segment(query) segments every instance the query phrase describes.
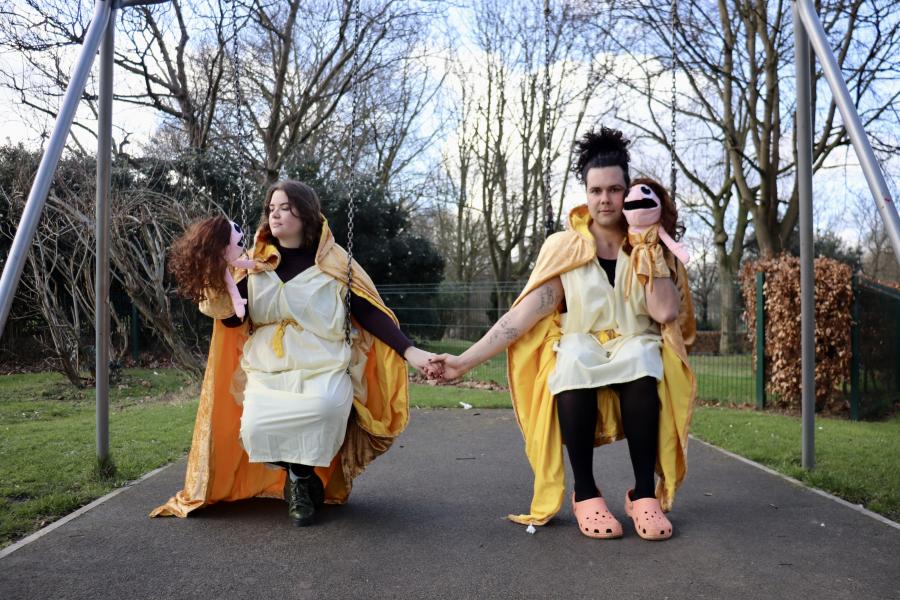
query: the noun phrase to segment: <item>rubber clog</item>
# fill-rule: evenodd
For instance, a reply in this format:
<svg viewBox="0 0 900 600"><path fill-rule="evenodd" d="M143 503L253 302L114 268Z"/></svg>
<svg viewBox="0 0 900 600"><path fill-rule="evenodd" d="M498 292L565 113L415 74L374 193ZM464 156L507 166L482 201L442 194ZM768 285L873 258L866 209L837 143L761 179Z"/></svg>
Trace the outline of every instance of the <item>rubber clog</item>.
<svg viewBox="0 0 900 600"><path fill-rule="evenodd" d="M601 496L579 502L575 502L575 497L573 492L572 501L572 507L581 533L589 537L599 539L613 539L621 537L623 533L621 524L610 512L605 501Z"/></svg>
<svg viewBox="0 0 900 600"><path fill-rule="evenodd" d="M626 513L632 520L637 533L642 539L657 541L669 539L673 532L672 524L665 515L658 500L654 497L631 501L631 489L625 495L625 507Z"/></svg>

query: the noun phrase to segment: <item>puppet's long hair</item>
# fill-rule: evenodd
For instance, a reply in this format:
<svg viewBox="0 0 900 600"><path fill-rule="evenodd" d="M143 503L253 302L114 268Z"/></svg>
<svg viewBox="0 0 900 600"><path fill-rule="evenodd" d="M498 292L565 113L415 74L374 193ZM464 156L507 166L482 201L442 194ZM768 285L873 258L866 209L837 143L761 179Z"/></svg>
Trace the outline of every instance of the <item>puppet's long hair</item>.
<svg viewBox="0 0 900 600"><path fill-rule="evenodd" d="M227 293L224 275L226 264L223 251L231 242L231 224L225 216L221 215L195 222L171 246L168 263L169 269L175 280L179 294L195 302L200 302L206 298L206 292L213 291L221 293Z"/></svg>

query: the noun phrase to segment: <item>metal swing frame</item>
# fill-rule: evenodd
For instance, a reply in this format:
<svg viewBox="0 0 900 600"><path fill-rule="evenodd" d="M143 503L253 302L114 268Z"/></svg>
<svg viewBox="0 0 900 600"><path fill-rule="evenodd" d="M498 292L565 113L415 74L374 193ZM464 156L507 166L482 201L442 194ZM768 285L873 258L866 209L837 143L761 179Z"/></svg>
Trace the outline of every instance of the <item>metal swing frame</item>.
<svg viewBox="0 0 900 600"><path fill-rule="evenodd" d="M109 459L108 398L109 314L109 196L110 190L114 31L117 10L129 7L162 4L169 0L98 0L46 149L40 163L0 279L0 336L4 329L31 244L85 84L99 48L100 60L96 209L96 276L95 287L96 443L98 460L102 463ZM883 219L896 256L900 263L900 217L827 39L812 0L793 0L797 76L798 182L800 191L802 353L803 467L811 470L814 466L814 310L812 222L812 188L811 49L822 63L825 76L847 128L868 184ZM349 304L352 281L352 223L355 199L351 188L349 200L348 283L346 333L349 337ZM549 44L549 0L545 4L545 43ZM354 95L351 131L356 125L358 98ZM359 41L359 7L357 3L355 41ZM672 27L676 22L676 0L673 0ZM549 174L545 174L544 184L549 192ZM548 218L552 208L547 202Z"/></svg>

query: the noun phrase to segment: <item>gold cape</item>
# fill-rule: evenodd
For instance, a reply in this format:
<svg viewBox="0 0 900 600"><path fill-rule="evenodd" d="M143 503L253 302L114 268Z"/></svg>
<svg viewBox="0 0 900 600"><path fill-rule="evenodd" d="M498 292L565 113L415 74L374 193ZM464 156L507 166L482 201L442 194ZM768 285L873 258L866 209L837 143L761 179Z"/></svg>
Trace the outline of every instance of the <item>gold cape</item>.
<svg viewBox="0 0 900 600"><path fill-rule="evenodd" d="M556 358L552 345L561 338L559 310L540 321L508 348L508 379L516 418L525 440L525 451L534 474L533 497L529 514L512 514L507 517L516 523L541 525L547 523L561 508L565 489L563 443L554 400L547 386L548 377L555 370ZM682 297L678 320L661 327L664 374L658 385L660 404L659 442L656 471L660 477L655 494L666 512L671 508L676 490L685 476L688 433L696 390L696 382L687 360L687 347L693 343L696 328L685 266L670 257L673 279ZM588 228L590 220L586 204L571 210L568 230L551 235L544 244L526 286L513 305L517 304L529 293L550 279L587 263L596 257L595 241ZM624 438L617 395L610 388L600 388L597 393L598 413L595 447Z"/></svg>
<svg viewBox="0 0 900 600"><path fill-rule="evenodd" d="M282 497L286 471L250 462L239 441L241 406L235 402L232 390L243 346L249 333L249 323L230 329L217 320L234 315L230 297L225 294L200 303L201 312L215 318L207 365L202 385L183 489L165 503L151 512L150 516L172 516L185 517L194 509L217 502L257 497ZM347 501L352 485L352 480L364 470L367 464L388 450L408 422L408 381L405 361L392 349L356 324L361 334L354 340L353 353L361 352L367 356L364 381L354 383L354 388L365 385L365 402L355 393L344 442L330 466L315 468L325 485L326 503L342 504ZM326 220L314 261L321 270L342 283L347 284L347 252L336 244ZM362 268L353 261L352 290L373 304L397 322L396 316L383 303L372 281ZM257 242L252 257L259 264L252 272L273 270L281 258L274 245ZM248 272L240 270L234 279L241 280Z"/></svg>

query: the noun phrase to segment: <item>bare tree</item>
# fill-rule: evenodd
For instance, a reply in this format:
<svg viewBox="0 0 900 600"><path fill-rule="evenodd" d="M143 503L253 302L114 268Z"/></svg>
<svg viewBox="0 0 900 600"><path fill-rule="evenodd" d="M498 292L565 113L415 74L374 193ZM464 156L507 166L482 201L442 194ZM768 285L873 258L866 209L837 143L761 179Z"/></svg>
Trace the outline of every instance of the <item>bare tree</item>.
<svg viewBox="0 0 900 600"><path fill-rule="evenodd" d="M226 27L228 23L222 0L186 4L181 0L172 0L164 6L130 8L121 12L114 63L120 68L115 94L116 100L150 108L182 125L189 146L196 149L208 148L217 114L225 70ZM68 84L71 65L77 48L83 40L91 15L88 4L53 0L47 1L23 0L0 21L0 47L16 52L24 66L12 65L0 71L0 85L18 94L22 107L55 119L60 99ZM79 140L84 136L95 137L95 129L82 117L75 120L73 142L84 151L88 148ZM95 84L89 83L82 96L83 104L94 119L97 113ZM120 138L117 149L127 144L131 131L116 132Z"/></svg>
<svg viewBox="0 0 900 600"><path fill-rule="evenodd" d="M589 113L589 103L610 64L598 59L603 38L587 34L596 15L585 13L583 4L571 2L549 3L550 11L545 14L545 3L536 0L512 5L494 0L478 1L469 13L472 35L460 45L463 55L455 68L456 98L454 117L456 142L452 152L453 171L452 176L459 191L457 216L461 219L469 206L482 209L493 276L498 282L521 278L529 271L544 238L549 202L554 223L560 222L562 202L573 159L570 142L577 137L583 123L597 117ZM498 303L508 304L510 292L498 290Z"/></svg>
<svg viewBox="0 0 900 600"><path fill-rule="evenodd" d="M876 206L872 203L871 198L866 195L855 197L851 208L852 220L856 227L859 235L859 245L863 252L862 261L862 269L864 274L871 278L882 281L900 281L900 268L897 263L885 225Z"/></svg>
<svg viewBox="0 0 900 600"><path fill-rule="evenodd" d="M168 348L175 363L197 376L201 370L200 363L178 331L171 303L173 292L166 276L167 249L177 235L183 232L191 218L183 204L145 189L118 192L113 198L111 219L110 256L113 277L121 284L140 313L144 321ZM93 232L93 203L79 206L68 203L54 203L53 209L64 216L80 231L85 242L89 241L87 231ZM75 273L84 272L83 267Z"/></svg>
<svg viewBox="0 0 900 600"><path fill-rule="evenodd" d="M377 124L393 132L379 131L376 169L366 169L386 181L404 165L398 163L399 150L410 132L410 125L436 90L433 84L423 83L422 72L412 68L414 48L427 30L424 20L425 12L404 2L388 0L373 3L327 0L310 1L263 2L256 0L248 8L248 27L240 39L243 85L238 101L258 144L247 148L247 159L269 182L276 179L286 160L299 152L326 160L330 155L335 171L369 163L371 146L366 125ZM374 113L385 100L394 125L389 126ZM357 112L351 115L352 95L356 96Z"/></svg>
<svg viewBox="0 0 900 600"><path fill-rule="evenodd" d="M691 247L699 249L692 255L688 269L690 288L698 322L703 326L708 326L711 322L712 315L710 310L717 299L718 287L718 276L711 230L707 228L698 228L691 236Z"/></svg>

